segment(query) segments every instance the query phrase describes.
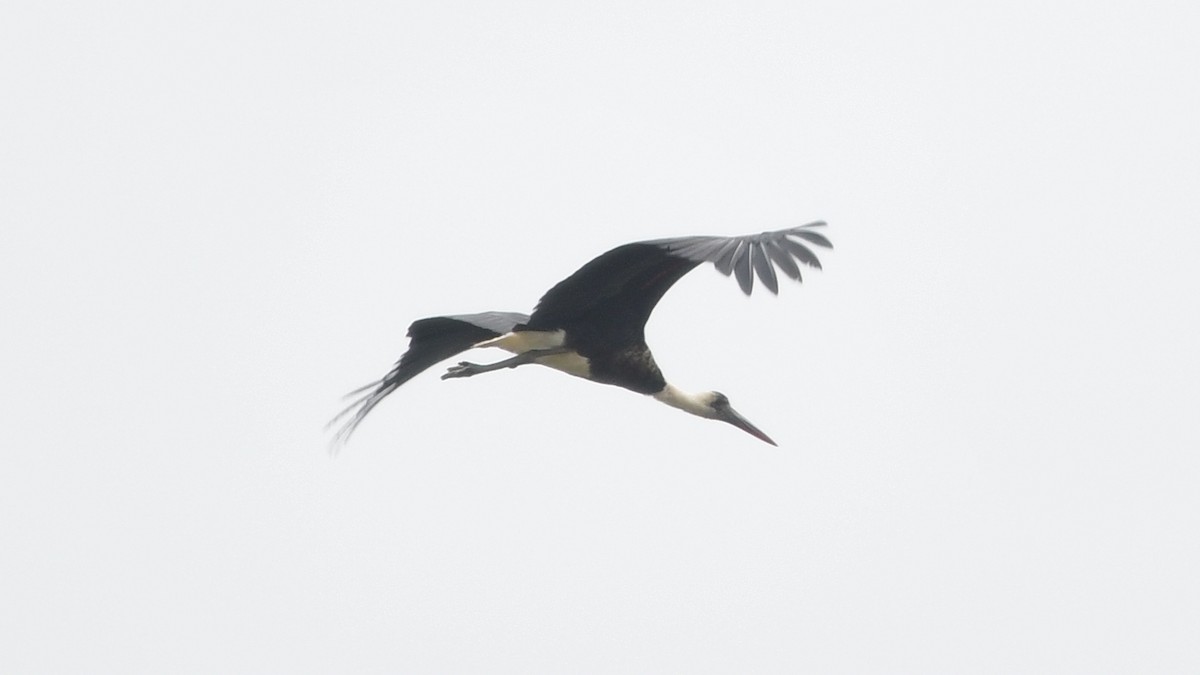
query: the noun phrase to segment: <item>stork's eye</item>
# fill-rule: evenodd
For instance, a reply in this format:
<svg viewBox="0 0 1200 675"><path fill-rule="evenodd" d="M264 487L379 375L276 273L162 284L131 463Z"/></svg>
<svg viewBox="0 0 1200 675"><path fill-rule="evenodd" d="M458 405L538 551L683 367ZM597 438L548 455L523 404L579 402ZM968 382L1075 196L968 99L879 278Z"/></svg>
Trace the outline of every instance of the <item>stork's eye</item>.
<svg viewBox="0 0 1200 675"><path fill-rule="evenodd" d="M728 407L730 404L727 396L719 392L714 392L713 399L711 405L715 408Z"/></svg>

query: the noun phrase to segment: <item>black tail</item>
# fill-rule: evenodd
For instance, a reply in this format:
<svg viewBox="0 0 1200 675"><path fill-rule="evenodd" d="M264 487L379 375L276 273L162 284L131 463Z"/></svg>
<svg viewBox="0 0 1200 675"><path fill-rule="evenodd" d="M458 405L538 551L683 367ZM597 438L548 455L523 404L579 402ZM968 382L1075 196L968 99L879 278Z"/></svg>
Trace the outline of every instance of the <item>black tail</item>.
<svg viewBox="0 0 1200 675"><path fill-rule="evenodd" d="M409 347L389 373L381 379L349 392L347 398L362 394L329 422L327 429L348 415L352 415L338 430L331 441L330 450L335 453L349 438L370 411L397 388L437 363L469 349L478 343L511 332L515 326L527 322L529 317L520 313L488 312L476 314L433 317L415 321L408 330Z"/></svg>

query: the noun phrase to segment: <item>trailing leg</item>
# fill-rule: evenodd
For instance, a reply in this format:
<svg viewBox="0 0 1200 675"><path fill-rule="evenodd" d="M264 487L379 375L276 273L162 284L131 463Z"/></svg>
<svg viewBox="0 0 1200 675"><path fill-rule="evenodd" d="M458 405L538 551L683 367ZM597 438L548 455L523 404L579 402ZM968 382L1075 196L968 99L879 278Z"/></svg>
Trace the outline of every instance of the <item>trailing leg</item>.
<svg viewBox="0 0 1200 675"><path fill-rule="evenodd" d="M507 359L491 364L477 364L464 361L455 366L450 367L440 378L444 380L447 379L469 377L479 374L507 368L514 368L518 366L534 362L541 357L564 353L570 350L562 347L527 351Z"/></svg>

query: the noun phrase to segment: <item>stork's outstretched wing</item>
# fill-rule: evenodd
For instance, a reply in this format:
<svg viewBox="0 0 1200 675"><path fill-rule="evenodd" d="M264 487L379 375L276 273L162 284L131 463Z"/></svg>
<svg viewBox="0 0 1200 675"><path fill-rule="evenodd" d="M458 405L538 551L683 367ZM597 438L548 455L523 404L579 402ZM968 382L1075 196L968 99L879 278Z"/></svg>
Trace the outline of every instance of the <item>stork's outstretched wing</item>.
<svg viewBox="0 0 1200 675"><path fill-rule="evenodd" d="M710 262L723 274L735 276L741 288L748 296L751 292L755 273L769 292L779 293L775 266L792 279L800 282L801 274L797 262L820 269L820 263L807 244L833 248L828 238L813 229L826 225L822 220L789 229L735 237L697 236L653 240L620 246L594 259L554 287L543 296L527 325L535 329L569 328L585 317L610 316L614 322L641 328L662 296L678 279L701 263Z"/></svg>
<svg viewBox="0 0 1200 675"><path fill-rule="evenodd" d="M384 378L348 393L348 397L362 395L329 422L330 427L353 412L351 417L339 428L331 443L331 451L343 445L370 411L392 392L415 376L437 363L469 349L475 344L510 332L517 324L526 322L529 317L525 314L502 312L485 312L487 313L433 317L415 321L408 330L409 347L389 373Z"/></svg>
<svg viewBox="0 0 1200 675"><path fill-rule="evenodd" d="M743 292L750 296L753 286L753 270L771 293L778 294L778 285L772 262L791 278L801 282L801 273L795 261L820 269L820 262L804 242L832 249L832 243L822 234L812 229L826 225L822 220L808 224L788 229L758 234L733 237L699 236L657 240L645 243L657 245L671 254L696 262L711 262L724 275L734 274Z"/></svg>

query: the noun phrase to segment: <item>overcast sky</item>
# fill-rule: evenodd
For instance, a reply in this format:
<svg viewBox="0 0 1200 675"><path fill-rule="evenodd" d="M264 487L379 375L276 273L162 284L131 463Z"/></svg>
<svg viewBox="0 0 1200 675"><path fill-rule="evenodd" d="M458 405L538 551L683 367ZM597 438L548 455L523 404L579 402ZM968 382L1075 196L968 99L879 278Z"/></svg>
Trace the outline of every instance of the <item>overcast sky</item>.
<svg viewBox="0 0 1200 675"><path fill-rule="evenodd" d="M712 3L16 3L0 9L0 300L5 457L0 486L0 671L8 673L795 673L1193 673L1200 670L1200 366L1195 257L1200 249L1200 19L1191 3ZM706 265L682 279L652 316L647 337L668 379L687 390L718 389L781 447L631 393L532 367L443 383L431 369L378 407L341 455L329 457L325 427L345 392L381 376L404 350L410 321L447 312L529 311L543 291L600 252L629 241L693 234L746 234L819 220L829 221L825 270L751 298Z"/></svg>

